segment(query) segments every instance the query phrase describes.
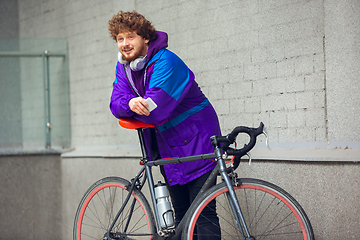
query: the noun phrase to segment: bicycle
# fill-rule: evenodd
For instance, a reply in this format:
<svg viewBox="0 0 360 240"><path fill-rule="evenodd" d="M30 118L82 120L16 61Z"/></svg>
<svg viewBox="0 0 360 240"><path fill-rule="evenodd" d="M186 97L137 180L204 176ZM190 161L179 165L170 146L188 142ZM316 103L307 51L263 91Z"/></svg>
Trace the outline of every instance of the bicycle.
<svg viewBox="0 0 360 240"><path fill-rule="evenodd" d="M313 240L314 236L311 224L305 212L298 202L288 193L279 187L263 180L243 178L238 178L234 170L239 166L240 158L248 153L255 146L257 136L263 133L267 136L262 122L258 128L237 127L228 135L211 137L214 148L214 153L183 157L179 157L150 161L146 149L142 129L155 126L129 118L119 119L120 126L137 130L143 157L140 161L142 168L131 181L118 177L109 177L101 179L95 183L87 190L80 203L75 216L73 235L74 240L93 239L111 240L116 239L180 239L196 239L197 235L196 230L197 222L209 203L215 199L222 239L244 239L248 240L271 239L298 239ZM195 161L201 159L215 159L217 165L210 175L196 198L192 203L179 225L175 228L171 221L172 215L171 209L161 213L157 197L151 167L181 162ZM247 133L251 140L240 149L235 149L229 146L234 143L239 133ZM148 182L152 205L152 209L141 190L147 180ZM224 153L233 156L233 164L227 167L224 158ZM209 188L219 174L223 181ZM220 236L211 236L219 240ZM166 196L163 200L167 200Z"/></svg>

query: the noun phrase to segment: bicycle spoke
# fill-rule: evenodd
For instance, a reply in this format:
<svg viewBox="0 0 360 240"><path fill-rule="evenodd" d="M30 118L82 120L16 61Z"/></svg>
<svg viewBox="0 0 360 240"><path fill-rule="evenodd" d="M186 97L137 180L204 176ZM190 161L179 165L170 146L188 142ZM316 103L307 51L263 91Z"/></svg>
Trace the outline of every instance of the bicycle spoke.
<svg viewBox="0 0 360 240"><path fill-rule="evenodd" d="M302 240L306 239L313 240L313 235L306 235L312 232L307 219L303 217L305 214L299 205L292 204L295 200L289 195L279 188L261 180L249 179L240 179L240 186L235 186L234 189L247 227L251 237L257 240L282 239ZM195 234L197 222L203 211L211 201L216 200L217 212L219 220L221 235L221 239L244 239L234 217L232 209L226 196L228 191L225 184L218 184L203 195L206 195L195 204L199 205L188 222L189 226L182 232L188 236ZM303 228L308 230L303 232Z"/></svg>
<svg viewBox="0 0 360 240"><path fill-rule="evenodd" d="M111 177L100 180L91 187L84 196L79 207L78 208L74 225L74 240L99 239L103 239L109 231L109 226L111 226L120 209L128 195L128 191L124 188L129 184L129 182L120 178ZM135 189L130 200L133 201L134 207L132 209L128 203L119 216L110 234L111 238L130 239L125 236L138 236L137 239L149 239L152 234L156 233L154 219L150 207L142 193ZM130 223L127 233L123 233L126 223ZM127 220L131 217L131 221Z"/></svg>
<svg viewBox="0 0 360 240"><path fill-rule="evenodd" d="M105 229L107 228L105 226L100 219L99 215L97 213L97 209L93 202L92 203L93 207L88 207L88 209L93 215L97 221L96 223L95 220L93 220L87 212L84 215L84 217L88 218L91 221L100 226L100 228Z"/></svg>
<svg viewBox="0 0 360 240"><path fill-rule="evenodd" d="M112 192L110 186L108 189L109 191L109 199L110 207L109 212L110 210L108 221L108 226L111 226L111 224L113 221L115 217L114 215L113 208L116 196L116 192L117 188L114 188L114 189Z"/></svg>
<svg viewBox="0 0 360 240"><path fill-rule="evenodd" d="M117 233L120 229L120 228L123 230L121 231L122 233L124 229L122 228L124 224L123 223L128 220L129 219L127 219L130 214L130 209L128 209L126 213L127 214L120 214L123 216L123 220L118 222L114 227L114 229L117 229ZM142 227L146 226L146 224L141 225L140 227L136 225L144 219L145 215L144 215L140 217L142 218L136 219L138 220L134 223L131 224L133 225L132 229L128 230L127 229L127 233L135 232L135 231L140 229ZM133 209L132 213L136 213L139 208L142 210L140 206L137 206L136 209ZM136 229L134 228L137 227Z"/></svg>
<svg viewBox="0 0 360 240"><path fill-rule="evenodd" d="M222 208L222 209L217 211L218 213L218 217L226 224L227 224L233 228L231 229L237 229L237 225L235 221L234 223L234 219L229 220L231 219L223 216L230 216L234 213L232 213L230 205L228 201L217 201L217 207L219 204ZM231 236L230 232L224 229L222 229L222 233L226 233L226 235ZM225 202L226 206L223 204L221 203L224 202ZM221 212L222 213L221 216L219 213ZM227 214L223 214L225 211L226 213Z"/></svg>
<svg viewBox="0 0 360 240"><path fill-rule="evenodd" d="M292 215L291 211L287 216L282 219L279 223L270 230L269 231L265 230L264 230L263 234L259 235L262 236L279 235L287 235L296 233L301 234L301 231L293 232L294 231L290 232L274 233L271 233L277 230L284 229L294 225L298 224L297 222L293 222L288 224L283 225L282 227L278 227L286 221L288 217L292 216ZM268 224L270 225L269 226L273 223L272 222ZM275 222L274 220L273 222ZM266 231L266 235L265 233ZM275 221L275 218L274 219Z"/></svg>
<svg viewBox="0 0 360 240"><path fill-rule="evenodd" d="M98 239L94 237L87 234L85 234L83 233L82 235L92 239Z"/></svg>

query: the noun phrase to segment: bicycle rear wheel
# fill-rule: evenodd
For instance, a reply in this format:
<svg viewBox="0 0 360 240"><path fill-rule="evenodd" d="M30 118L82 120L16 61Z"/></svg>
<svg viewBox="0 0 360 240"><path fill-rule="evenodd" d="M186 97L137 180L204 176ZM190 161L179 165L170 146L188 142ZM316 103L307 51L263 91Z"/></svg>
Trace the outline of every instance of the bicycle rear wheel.
<svg viewBox="0 0 360 240"><path fill-rule="evenodd" d="M273 239L312 240L314 239L312 227L303 209L292 196L282 189L270 183L261 180L253 179L238 179L238 186L233 186L238 199L242 213L251 236L250 240ZM225 183L221 183L208 190L201 199L197 201L192 209L194 213L187 221L182 235L184 239L244 239L238 226L228 201L227 196L228 190ZM201 236L196 233L197 223L207 205L214 199L216 200L216 211L219 218L221 236L211 233L207 236ZM218 228L215 223L213 227L215 233Z"/></svg>
<svg viewBox="0 0 360 240"><path fill-rule="evenodd" d="M130 184L127 180L115 177L110 177L99 180L95 183L87 190L80 203L76 213L73 232L73 240L99 239L103 239L114 219L121 207L128 194L126 187ZM145 197L139 190L135 189L129 201L117 221L111 233L110 237L116 239L152 239L156 231L154 219L151 209Z"/></svg>

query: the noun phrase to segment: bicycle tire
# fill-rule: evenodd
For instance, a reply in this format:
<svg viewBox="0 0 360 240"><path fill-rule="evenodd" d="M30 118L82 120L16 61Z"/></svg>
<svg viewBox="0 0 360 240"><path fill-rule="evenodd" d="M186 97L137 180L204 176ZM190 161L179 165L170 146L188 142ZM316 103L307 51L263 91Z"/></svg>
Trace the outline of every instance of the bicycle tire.
<svg viewBox="0 0 360 240"><path fill-rule="evenodd" d="M254 239L258 240L263 239L293 239L314 240L314 234L309 220L304 210L294 198L288 193L279 187L268 182L256 179L247 179L237 179L238 186L234 186L235 191L251 237L246 239ZM195 234L197 221L203 210L213 199L216 199L216 210L219 220L221 236L216 236L211 232L211 239L243 239L242 235L231 210L229 203L226 197L228 190L224 182L213 187L203 194L205 195L197 201L192 208L193 214L187 219L182 235L182 239L196 239ZM213 229L218 229L216 224ZM198 234L197 238L202 239Z"/></svg>
<svg viewBox="0 0 360 240"><path fill-rule="evenodd" d="M128 194L126 187L130 185L127 180L116 177L107 177L99 180L90 187L84 195L78 207L75 217L73 232L73 240L99 239L103 239L114 219L121 207ZM116 239L153 239L156 233L155 222L153 214L146 198L139 189L134 189L131 197L124 210L119 217L111 233L111 237ZM124 232L125 226L132 212L126 232ZM134 203L133 211L130 211L130 206Z"/></svg>

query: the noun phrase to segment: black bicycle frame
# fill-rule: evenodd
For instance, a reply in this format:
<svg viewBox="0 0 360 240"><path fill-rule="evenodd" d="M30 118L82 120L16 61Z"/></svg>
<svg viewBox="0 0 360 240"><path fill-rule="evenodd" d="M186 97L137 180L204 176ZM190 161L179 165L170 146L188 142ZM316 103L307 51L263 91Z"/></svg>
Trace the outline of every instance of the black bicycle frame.
<svg viewBox="0 0 360 240"><path fill-rule="evenodd" d="M219 144L216 143L214 153L204 154L184 157L180 157L165 159L161 159L154 161L150 161L147 152L144 140L142 129L137 129L140 141L140 144L143 156L142 163L143 161L143 166L130 185L128 195L113 221L107 234L108 239L110 239L110 233L124 208L127 205L131 195L138 181L145 170L145 178L141 184L141 188L147 179L148 183L157 225L157 233L161 232L160 221L157 211L156 200L154 190L154 185L151 167L156 166L160 166L169 164L187 162L208 159L215 159L218 163L212 171L210 175L196 197L193 202L195 202L204 192L210 188L216 179L219 173L225 182L228 189L228 200L233 211L240 230L243 236L251 237L247 227L239 206L230 177L228 176L224 159L222 157L222 149ZM185 221L191 212L187 211L178 226L176 227L175 232L171 239L175 239L179 237L184 226ZM245 233L244 235L243 229L245 229Z"/></svg>

